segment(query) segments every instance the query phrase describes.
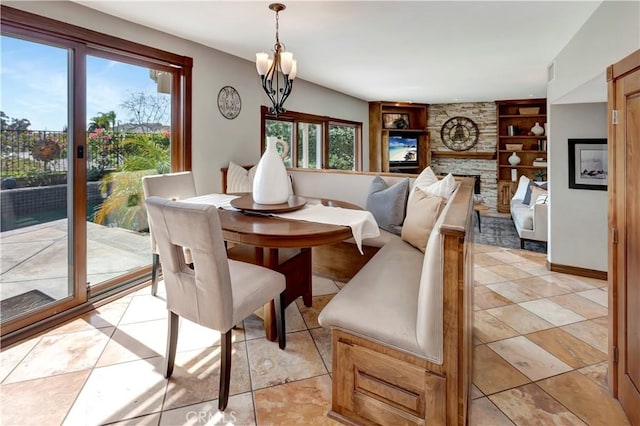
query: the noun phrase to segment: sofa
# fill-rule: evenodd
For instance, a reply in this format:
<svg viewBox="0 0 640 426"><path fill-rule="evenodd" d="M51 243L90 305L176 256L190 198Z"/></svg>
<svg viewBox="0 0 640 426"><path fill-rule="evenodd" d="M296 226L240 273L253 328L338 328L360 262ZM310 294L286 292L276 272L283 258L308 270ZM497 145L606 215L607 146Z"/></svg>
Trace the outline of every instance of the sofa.
<svg viewBox="0 0 640 426"><path fill-rule="evenodd" d="M546 183L532 181L521 175L517 189L510 202L510 212L520 240L520 246L523 250L525 246L525 241L530 241L547 242L548 236L548 195L546 189Z"/></svg>

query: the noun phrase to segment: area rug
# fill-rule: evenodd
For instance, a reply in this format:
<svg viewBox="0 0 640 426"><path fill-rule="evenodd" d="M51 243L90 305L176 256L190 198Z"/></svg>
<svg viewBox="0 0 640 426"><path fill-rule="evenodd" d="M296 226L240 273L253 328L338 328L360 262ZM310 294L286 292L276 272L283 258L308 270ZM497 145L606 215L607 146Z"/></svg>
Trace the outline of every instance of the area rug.
<svg viewBox="0 0 640 426"><path fill-rule="evenodd" d="M24 313L56 300L38 290L32 290L25 293L14 296L0 302L0 321L4 322L9 319L13 318Z"/></svg>
<svg viewBox="0 0 640 426"><path fill-rule="evenodd" d="M482 233L478 231L477 221L475 227L475 243L483 244L520 249L520 241L515 226L511 218L507 218L488 216L481 216ZM523 249L542 253L547 253L546 243L531 241L526 241Z"/></svg>

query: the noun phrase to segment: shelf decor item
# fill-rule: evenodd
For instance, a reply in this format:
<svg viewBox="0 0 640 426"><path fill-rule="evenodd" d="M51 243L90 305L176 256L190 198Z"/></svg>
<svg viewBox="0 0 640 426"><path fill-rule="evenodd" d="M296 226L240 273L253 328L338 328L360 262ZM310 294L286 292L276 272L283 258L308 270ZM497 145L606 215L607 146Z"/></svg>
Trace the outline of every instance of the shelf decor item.
<svg viewBox="0 0 640 426"><path fill-rule="evenodd" d="M267 137L267 148L261 158L257 166L253 184L253 198L255 203L268 205L286 203L289 197L289 178L284 163L277 150L277 145L278 141L276 137Z"/></svg>
<svg viewBox="0 0 640 426"><path fill-rule="evenodd" d="M406 129L410 127L409 114L397 113L382 113L383 121L383 127L386 129Z"/></svg>
<svg viewBox="0 0 640 426"><path fill-rule="evenodd" d="M515 153L517 152L513 152L511 156L508 158L508 162L512 165L515 165L513 166L520 164L521 160L521 158Z"/></svg>
<svg viewBox="0 0 640 426"><path fill-rule="evenodd" d="M506 145L505 143L506 150L511 151L521 151L523 148L523 144L519 143L507 143Z"/></svg>
<svg viewBox="0 0 640 426"><path fill-rule="evenodd" d="M518 180L517 172L517 169L511 169L511 179L514 183L515 182Z"/></svg>
<svg viewBox="0 0 640 426"><path fill-rule="evenodd" d="M470 118L459 116L448 120L441 126L441 139L446 147L454 151L466 151L475 146L479 138L479 131L477 125Z"/></svg>
<svg viewBox="0 0 640 426"><path fill-rule="evenodd" d="M541 107L520 107L519 110L519 114L522 115L535 115L539 114L540 108Z"/></svg>
<svg viewBox="0 0 640 426"><path fill-rule="evenodd" d="M534 126L531 128L531 132L536 136L540 136L544 134L545 130L544 129L539 123L540 122L536 122Z"/></svg>

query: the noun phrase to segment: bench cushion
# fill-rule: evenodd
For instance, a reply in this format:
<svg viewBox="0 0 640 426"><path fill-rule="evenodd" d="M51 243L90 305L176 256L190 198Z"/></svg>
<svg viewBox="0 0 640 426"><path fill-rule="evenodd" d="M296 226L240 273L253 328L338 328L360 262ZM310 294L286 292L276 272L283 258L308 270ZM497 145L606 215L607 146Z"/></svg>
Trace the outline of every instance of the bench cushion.
<svg viewBox="0 0 640 426"><path fill-rule="evenodd" d="M378 342L423 357L416 341L416 334L418 291L424 256L420 251L396 237L390 240L329 303L320 314L319 321L323 327L337 327Z"/></svg>

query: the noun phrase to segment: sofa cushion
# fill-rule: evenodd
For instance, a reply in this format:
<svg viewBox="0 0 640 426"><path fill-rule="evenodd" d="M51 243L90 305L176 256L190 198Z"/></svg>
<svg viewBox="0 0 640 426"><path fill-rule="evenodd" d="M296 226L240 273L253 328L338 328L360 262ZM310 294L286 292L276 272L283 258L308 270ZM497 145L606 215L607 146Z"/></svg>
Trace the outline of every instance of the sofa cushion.
<svg viewBox="0 0 640 426"><path fill-rule="evenodd" d="M435 224L444 205L444 198L426 193L417 187L413 189L413 196L407 207L407 215L402 229L401 238L405 241L424 252L430 235Z"/></svg>
<svg viewBox="0 0 640 426"><path fill-rule="evenodd" d="M253 184L256 168L255 166L248 170L232 161L230 161L227 174L227 182L226 193L239 193L252 192L253 188Z"/></svg>
<svg viewBox="0 0 640 426"><path fill-rule="evenodd" d="M317 321L324 327L337 327L378 342L422 357L416 338L417 310L418 290L424 254L399 239L393 239L376 254L323 309Z"/></svg>
<svg viewBox="0 0 640 426"><path fill-rule="evenodd" d="M511 211L512 217L518 229L522 229L533 230L533 212L528 205L523 204L518 200L514 199L515 203L512 206Z"/></svg>
<svg viewBox="0 0 640 426"><path fill-rule="evenodd" d="M520 176L517 189L512 199L516 199L523 200L525 197L529 184L531 181L529 178L523 175L524 176Z"/></svg>
<svg viewBox="0 0 640 426"><path fill-rule="evenodd" d="M545 190L547 189L547 184L546 182L542 182L530 181L527 187L527 189L524 198L522 199L522 203L528 205L530 204L531 200L531 198L532 188L536 187L537 188L541 188Z"/></svg>
<svg viewBox="0 0 640 426"><path fill-rule="evenodd" d="M379 176L375 176L371 183L366 204L366 209L372 213L379 227L392 233L399 234L404 220L409 184L409 179L407 178L391 186L390 186Z"/></svg>
<svg viewBox="0 0 640 426"><path fill-rule="evenodd" d="M543 199L542 203L546 202L546 198L548 194L547 190L540 187L534 185L531 189L530 199L529 206L531 207L536 204L539 198Z"/></svg>

